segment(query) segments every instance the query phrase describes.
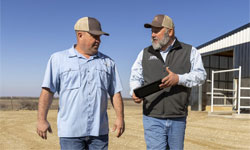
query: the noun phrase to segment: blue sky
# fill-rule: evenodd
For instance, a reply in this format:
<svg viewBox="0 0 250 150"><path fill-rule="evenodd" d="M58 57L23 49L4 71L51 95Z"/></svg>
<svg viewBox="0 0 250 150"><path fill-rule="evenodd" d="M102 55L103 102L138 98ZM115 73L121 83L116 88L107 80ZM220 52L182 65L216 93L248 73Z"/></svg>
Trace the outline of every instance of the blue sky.
<svg viewBox="0 0 250 150"><path fill-rule="evenodd" d="M85 16L95 17L101 22L103 31L110 33L110 37L104 36L101 37L102 42L99 50L114 59L118 67L124 90L122 93L123 97L129 97L129 83L130 69L138 54L141 50L151 44L150 37L151 35L150 30L143 27L144 23L151 22L154 16L158 14L165 14L171 16L175 24L175 32L178 39L183 42L191 44L196 47L215 38L250 22L250 5L249 0L164 0L126 0L122 1L114 0L74 0L70 1L66 0L42 0L38 1L30 0L0 0L1 9L0 50L0 96L39 96L42 82L47 62L52 53L70 48L76 42L73 26L78 19Z"/></svg>

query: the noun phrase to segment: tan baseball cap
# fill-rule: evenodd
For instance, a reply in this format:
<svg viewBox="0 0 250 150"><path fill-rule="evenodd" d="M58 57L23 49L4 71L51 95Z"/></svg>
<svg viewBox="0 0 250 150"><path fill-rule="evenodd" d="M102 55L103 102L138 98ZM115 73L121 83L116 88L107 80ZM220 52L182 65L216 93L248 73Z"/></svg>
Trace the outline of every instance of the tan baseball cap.
<svg viewBox="0 0 250 150"><path fill-rule="evenodd" d="M102 31L100 22L96 19L91 17L82 17L84 18L80 18L76 23L74 27L74 30L77 31L84 31L94 35L104 35L109 36L109 34L107 33Z"/></svg>
<svg viewBox="0 0 250 150"><path fill-rule="evenodd" d="M174 24L172 20L169 16L160 14L161 15L156 15L153 20L152 23L148 23L144 24L145 29L146 28L159 27L165 27L171 29L175 28L174 27Z"/></svg>

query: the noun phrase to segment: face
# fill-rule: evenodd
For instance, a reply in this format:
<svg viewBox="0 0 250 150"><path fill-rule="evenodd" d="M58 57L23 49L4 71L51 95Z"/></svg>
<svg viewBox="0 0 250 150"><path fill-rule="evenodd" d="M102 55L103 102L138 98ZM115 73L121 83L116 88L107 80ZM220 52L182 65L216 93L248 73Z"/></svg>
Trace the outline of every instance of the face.
<svg viewBox="0 0 250 150"><path fill-rule="evenodd" d="M162 27L152 27L152 38L151 36L152 40L151 38L152 42L152 45L155 50L158 49L160 49L168 43L170 39L168 34L168 30L166 28Z"/></svg>
<svg viewBox="0 0 250 150"><path fill-rule="evenodd" d="M100 38L102 36L100 35L94 35L87 32L78 32L78 43L82 50L84 50L84 52L88 55L93 55L97 53L98 51L99 46L101 42Z"/></svg>

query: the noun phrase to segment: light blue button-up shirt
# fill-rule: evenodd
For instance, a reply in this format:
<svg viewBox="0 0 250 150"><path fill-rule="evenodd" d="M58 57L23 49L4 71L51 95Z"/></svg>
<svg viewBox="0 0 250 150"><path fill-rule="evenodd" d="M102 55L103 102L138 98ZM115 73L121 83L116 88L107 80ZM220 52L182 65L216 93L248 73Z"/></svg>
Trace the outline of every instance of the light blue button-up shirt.
<svg viewBox="0 0 250 150"><path fill-rule="evenodd" d="M192 47L190 57L191 68L189 73L182 74L178 74L179 78L178 86L179 85L183 85L183 86L191 88L191 87L196 86L200 84L204 83L207 74L203 66L203 64L200 53L199 53L195 47ZM130 84L130 94L132 97L133 91L134 89L143 85L144 84L143 73L142 62L143 54L143 50L141 50L141 51L138 55L138 56L131 69ZM164 51L162 51L160 52L162 57L165 62L169 51L172 47L175 41L174 39L174 42Z"/></svg>
<svg viewBox="0 0 250 150"><path fill-rule="evenodd" d="M50 89L52 93L58 92L59 96L59 109L57 118L58 132L58 137L73 137L92 136L96 136L108 134L109 130L107 111L107 107L108 93L111 97L116 93L121 91L122 87L115 63L112 59L100 52L88 59L79 53L73 47L67 50L55 53L49 59L42 86Z"/></svg>

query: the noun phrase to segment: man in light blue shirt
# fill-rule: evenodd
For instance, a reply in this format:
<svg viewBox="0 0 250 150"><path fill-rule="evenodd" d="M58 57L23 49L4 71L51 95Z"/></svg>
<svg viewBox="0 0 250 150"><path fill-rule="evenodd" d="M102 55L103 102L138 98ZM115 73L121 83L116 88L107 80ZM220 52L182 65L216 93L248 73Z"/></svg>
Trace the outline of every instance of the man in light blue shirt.
<svg viewBox="0 0 250 150"><path fill-rule="evenodd" d="M67 50L55 53L50 57L45 74L44 80L42 86L42 90L39 101L38 114L38 119L37 132L43 139L47 139L47 131L52 132L49 122L47 120L47 115L54 93L58 92L59 96L59 107L57 119L58 129L58 135L60 138L61 149L108 149L108 135L109 129L107 111L107 107L108 93L110 97L114 108L116 112L116 119L113 130L117 130L117 137L120 137L123 133L125 129L124 118L124 108L121 93L122 87L116 66L112 59L98 51L101 40L100 41L100 35L110 35L102 31L99 21L94 18L88 17L83 17L77 21L74 28L76 32L77 44Z"/></svg>
<svg viewBox="0 0 250 150"><path fill-rule="evenodd" d="M152 40L152 45L142 50L139 54L131 69L130 86L131 89L130 94L136 103L141 103L143 100L143 114L144 136L148 150L174 149L181 150L184 148L184 140L186 124L186 118L188 114L188 100L190 93L190 88L203 83L206 78L206 74L201 57L197 50L193 47L191 45L179 42L175 36L174 24L171 18L165 15L156 15L151 23L144 24L144 28L151 28L152 34L151 38ZM146 85L158 80L162 80L159 86L161 90L145 97L140 97L134 93L134 89L144 85Z"/></svg>

